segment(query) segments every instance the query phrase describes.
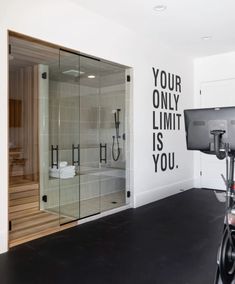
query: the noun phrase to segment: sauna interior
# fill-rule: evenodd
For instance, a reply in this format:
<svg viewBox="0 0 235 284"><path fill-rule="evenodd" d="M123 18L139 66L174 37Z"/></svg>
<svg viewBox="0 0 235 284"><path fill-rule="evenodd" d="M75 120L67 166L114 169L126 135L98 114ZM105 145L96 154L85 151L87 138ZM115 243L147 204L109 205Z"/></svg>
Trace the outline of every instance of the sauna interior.
<svg viewBox="0 0 235 284"><path fill-rule="evenodd" d="M57 231L77 224L77 220L119 207L127 205L130 199L129 150L129 118L130 96L129 68L124 66L61 48L57 46L10 32L9 37L9 243L10 247Z"/></svg>

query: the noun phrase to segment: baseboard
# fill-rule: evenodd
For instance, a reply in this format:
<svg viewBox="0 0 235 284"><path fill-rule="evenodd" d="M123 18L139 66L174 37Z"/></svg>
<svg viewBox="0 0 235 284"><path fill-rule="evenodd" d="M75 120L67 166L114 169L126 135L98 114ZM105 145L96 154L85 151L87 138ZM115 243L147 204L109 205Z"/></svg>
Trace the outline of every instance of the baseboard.
<svg viewBox="0 0 235 284"><path fill-rule="evenodd" d="M201 187L201 181L200 177L196 177L194 180L194 186L192 187L199 188Z"/></svg>
<svg viewBox="0 0 235 284"><path fill-rule="evenodd" d="M193 187L194 183L194 179L188 179L190 180L186 180L176 183L160 187L154 188L150 190L141 192L142 193L136 193L134 199L134 208L145 205L152 202L162 199L167 197L181 192L189 189Z"/></svg>
<svg viewBox="0 0 235 284"><path fill-rule="evenodd" d="M4 253L8 251L8 231L7 233L4 231L0 231L0 254Z"/></svg>

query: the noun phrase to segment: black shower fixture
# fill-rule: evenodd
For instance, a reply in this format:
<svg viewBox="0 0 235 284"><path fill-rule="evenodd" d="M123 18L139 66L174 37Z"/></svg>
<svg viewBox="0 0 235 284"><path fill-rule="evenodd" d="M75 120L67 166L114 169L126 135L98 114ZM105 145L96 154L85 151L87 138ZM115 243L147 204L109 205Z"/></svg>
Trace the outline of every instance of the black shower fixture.
<svg viewBox="0 0 235 284"><path fill-rule="evenodd" d="M113 110L112 112L114 115L114 122L115 126L116 134L117 135L113 136L112 153L112 157L114 161L116 161L118 160L120 156L120 152L119 139L120 138L119 134L120 120L120 115L119 117L121 109L115 109L117 110ZM116 143L117 149L116 147L117 151L116 156L115 155L115 138L116 139Z"/></svg>

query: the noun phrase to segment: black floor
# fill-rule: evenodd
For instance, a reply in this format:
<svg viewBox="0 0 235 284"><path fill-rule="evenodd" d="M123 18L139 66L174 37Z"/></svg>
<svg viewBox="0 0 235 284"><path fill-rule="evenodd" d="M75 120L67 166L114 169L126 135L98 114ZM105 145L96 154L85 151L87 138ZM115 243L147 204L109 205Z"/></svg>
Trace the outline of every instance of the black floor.
<svg viewBox="0 0 235 284"><path fill-rule="evenodd" d="M159 284L213 284L214 275L216 266L216 256L223 226L224 204L217 201L213 191L194 189L136 209L132 209L55 234L11 249L8 253L0 255L0 284L32 284L36 283L45 284L75 283L88 284Z"/></svg>

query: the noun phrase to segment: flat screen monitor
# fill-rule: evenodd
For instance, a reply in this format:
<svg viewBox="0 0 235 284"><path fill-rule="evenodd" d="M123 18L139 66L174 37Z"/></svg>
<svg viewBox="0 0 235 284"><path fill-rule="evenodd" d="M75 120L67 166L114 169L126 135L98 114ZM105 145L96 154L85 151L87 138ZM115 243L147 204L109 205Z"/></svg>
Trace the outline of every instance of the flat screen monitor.
<svg viewBox="0 0 235 284"><path fill-rule="evenodd" d="M211 133L212 130L222 130L226 132L222 136L222 143L229 143L229 147L231 151L235 151L235 106L231 107L206 108L202 109L192 109L184 110L185 125L187 146L187 150L198 150L206 152L210 152L212 148L211 146L214 142L214 137Z"/></svg>

